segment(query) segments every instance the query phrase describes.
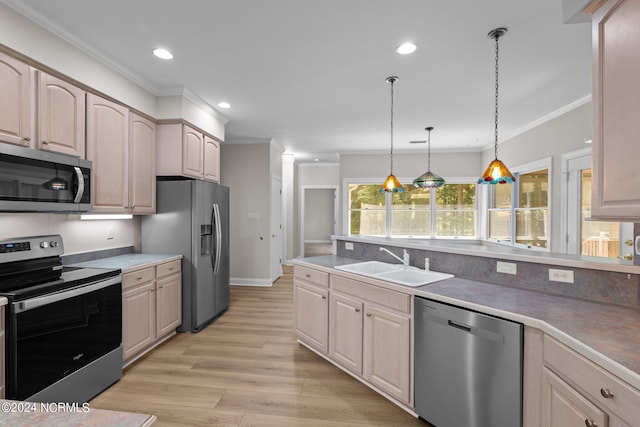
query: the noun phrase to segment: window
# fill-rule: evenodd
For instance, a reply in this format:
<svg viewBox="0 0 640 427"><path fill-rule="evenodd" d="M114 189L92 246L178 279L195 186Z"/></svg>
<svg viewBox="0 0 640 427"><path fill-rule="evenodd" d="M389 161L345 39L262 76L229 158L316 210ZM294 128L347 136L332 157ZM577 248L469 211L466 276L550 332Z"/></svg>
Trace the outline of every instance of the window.
<svg viewBox="0 0 640 427"><path fill-rule="evenodd" d="M427 189L417 188L412 185L403 185L403 193L380 193L380 183L348 183L348 229L350 235L365 235L422 238L477 238L477 185L466 182L447 184L437 189Z"/></svg>
<svg viewBox="0 0 640 427"><path fill-rule="evenodd" d="M493 186L490 190L490 196L488 214L488 239L534 248L548 249L549 211L550 159L545 159L520 168L514 174L517 181L513 184L501 184Z"/></svg>

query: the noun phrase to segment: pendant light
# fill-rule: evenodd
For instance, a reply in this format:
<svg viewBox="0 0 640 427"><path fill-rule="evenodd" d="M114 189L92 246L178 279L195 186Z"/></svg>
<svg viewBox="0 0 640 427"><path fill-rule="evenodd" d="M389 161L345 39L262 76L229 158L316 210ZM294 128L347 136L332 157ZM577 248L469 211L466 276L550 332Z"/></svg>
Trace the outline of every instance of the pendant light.
<svg viewBox="0 0 640 427"><path fill-rule="evenodd" d="M478 184L498 184L513 183L515 178L504 164L503 162L498 159L498 105L499 83L499 38L505 34L507 30L506 28L497 28L488 33L488 37L495 39L495 125L495 134L494 149L495 159L489 165L482 176L478 180Z"/></svg>
<svg viewBox="0 0 640 427"><path fill-rule="evenodd" d="M430 137L431 131L435 128L431 127L424 128L428 133L428 167L426 172L417 178L413 182L413 186L421 188L435 188L440 187L445 184L445 180L441 177L435 174L430 171Z"/></svg>
<svg viewBox="0 0 640 427"><path fill-rule="evenodd" d="M398 77L394 76L386 77L386 82L390 83L391 89L391 117L390 124L391 134L390 142L391 140L390 159L390 174L385 180L381 189L381 192L403 192L403 188L398 180L393 174L393 109L394 105L393 98L394 91L393 93L394 83L398 81Z"/></svg>

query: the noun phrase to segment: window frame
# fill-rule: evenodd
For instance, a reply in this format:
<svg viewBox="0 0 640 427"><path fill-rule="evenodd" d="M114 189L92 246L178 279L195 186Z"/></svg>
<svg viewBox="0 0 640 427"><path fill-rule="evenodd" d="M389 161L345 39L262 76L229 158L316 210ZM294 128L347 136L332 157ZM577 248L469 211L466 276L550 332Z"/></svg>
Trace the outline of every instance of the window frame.
<svg viewBox="0 0 640 427"><path fill-rule="evenodd" d="M494 203L494 191L487 191L486 206L485 212L486 212L485 224L486 230L485 240L490 242L508 246L546 252L551 252L551 245L550 234L552 226L552 203L553 189L552 185L553 181L552 157L547 157L510 168L516 179L512 185L511 204L511 222L510 227L511 241L503 241L489 237L490 233L490 217L489 213ZM547 222L546 227L547 247L538 247L516 242L517 238L517 221L516 212L524 209L519 207L520 203L519 178L520 175L538 171L546 169L548 172L547 195Z"/></svg>
<svg viewBox="0 0 640 427"><path fill-rule="evenodd" d="M436 236L436 213L443 210L436 208L436 188L430 189L430 201L429 208L430 218L429 229L430 231L428 236L392 235L392 193L385 193L385 238L401 238L421 240L480 240L480 233L482 221L482 206L480 189L481 185L477 183L477 177L445 177L446 184L475 184L475 211L476 215L475 230L474 236ZM380 185L385 178L343 178L343 198L342 202L343 210L343 233L349 236L359 236L382 237L379 235L360 234L356 235L351 234L351 211L349 196L349 186L354 184L371 185ZM401 183L409 183L414 180L411 178L399 178Z"/></svg>

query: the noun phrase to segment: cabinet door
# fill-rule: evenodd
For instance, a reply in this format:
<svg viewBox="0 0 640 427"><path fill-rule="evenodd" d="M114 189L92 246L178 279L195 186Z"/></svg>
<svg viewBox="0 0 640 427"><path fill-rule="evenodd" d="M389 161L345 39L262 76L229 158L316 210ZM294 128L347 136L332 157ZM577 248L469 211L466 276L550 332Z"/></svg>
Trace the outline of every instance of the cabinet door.
<svg viewBox="0 0 640 427"><path fill-rule="evenodd" d="M186 125L183 125L182 153L183 159L183 164L182 166L184 175L196 178L203 178L203 161L204 147L203 149L204 139L203 134Z"/></svg>
<svg viewBox="0 0 640 427"><path fill-rule="evenodd" d="M0 141L8 142L13 144L30 147L32 119L31 108L32 103L31 94L31 76L30 67L22 62L0 52Z"/></svg>
<svg viewBox="0 0 640 427"><path fill-rule="evenodd" d="M154 342L156 337L156 312L155 283L152 281L135 287L123 292L123 305L122 309L123 317L123 326L122 335L124 348L123 353L124 360L126 360Z"/></svg>
<svg viewBox="0 0 640 427"><path fill-rule="evenodd" d="M72 155L85 158L85 91L69 83L43 72L38 71L38 148Z"/></svg>
<svg viewBox="0 0 640 427"><path fill-rule="evenodd" d="M362 328L363 322L362 318L363 302L333 292L330 297L330 330L329 334L330 340L329 350L331 358L353 372L362 375L362 345L363 341L362 332Z"/></svg>
<svg viewBox="0 0 640 427"><path fill-rule="evenodd" d="M295 302L295 327L296 335L304 342L326 354L328 345L328 290L296 281L294 294Z"/></svg>
<svg viewBox="0 0 640 427"><path fill-rule="evenodd" d="M220 179L219 173L220 171L220 147L218 142L209 136L204 136L204 172L203 179L219 183Z"/></svg>
<svg viewBox="0 0 640 427"><path fill-rule="evenodd" d="M608 427L608 416L583 396L576 390L557 376L552 371L545 367L543 370L542 387L542 417L543 427L582 427L586 426Z"/></svg>
<svg viewBox="0 0 640 427"><path fill-rule="evenodd" d="M364 376L370 383L375 385L404 403L409 403L411 378L411 321L408 316L402 316L371 305L366 305L364 321L364 346L363 350L364 362Z"/></svg>
<svg viewBox="0 0 640 427"><path fill-rule="evenodd" d="M129 156L128 168L129 176L129 205L132 213L143 214L155 213L156 207L156 202L155 198L156 192L155 161L156 124L150 120L132 112L130 115Z"/></svg>
<svg viewBox="0 0 640 427"><path fill-rule="evenodd" d="M3 399L5 396L5 346L4 317L5 319L4 311L4 307L0 305L0 399Z"/></svg>
<svg viewBox="0 0 640 427"><path fill-rule="evenodd" d="M593 107L594 117L593 144L592 219L611 219L625 221L638 220L640 216L640 182L637 177L636 159L640 158L640 145L637 138L640 133L640 121L637 116L640 108L640 55L636 54L640 49L640 0L609 0L593 13Z"/></svg>
<svg viewBox="0 0 640 427"><path fill-rule="evenodd" d="M157 302L157 310L156 314L157 320L157 337L159 338L169 333L174 332L176 328L181 324L182 318L181 308L182 306L181 298L182 294L181 289L181 275L177 274L157 281L157 290L156 294Z"/></svg>
<svg viewBox="0 0 640 427"><path fill-rule="evenodd" d="M87 159L93 162L92 190L93 202L92 212L119 213L128 212L128 167L129 115L128 109L112 102L92 94L87 94Z"/></svg>

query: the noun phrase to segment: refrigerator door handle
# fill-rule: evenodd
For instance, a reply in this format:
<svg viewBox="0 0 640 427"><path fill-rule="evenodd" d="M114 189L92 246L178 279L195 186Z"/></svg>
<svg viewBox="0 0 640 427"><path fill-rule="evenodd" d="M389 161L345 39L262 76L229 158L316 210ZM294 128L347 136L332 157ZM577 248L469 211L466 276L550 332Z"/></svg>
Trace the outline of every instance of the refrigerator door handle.
<svg viewBox="0 0 640 427"><path fill-rule="evenodd" d="M210 239L209 244L210 242L210 246L209 255L210 253L211 266L214 274L216 273L215 262L215 258L217 257L217 253L215 251L216 247L214 244L213 239ZM212 229L216 229L215 228L215 223L216 219L215 214L215 202L212 206L210 222L212 226ZM216 231L212 230L212 233Z"/></svg>
<svg viewBox="0 0 640 427"><path fill-rule="evenodd" d="M213 208L214 208L215 226L216 237L215 242L216 246L215 255L214 270L214 274L217 274L220 267L221 252L222 248L221 223L219 205L216 203L214 203Z"/></svg>

